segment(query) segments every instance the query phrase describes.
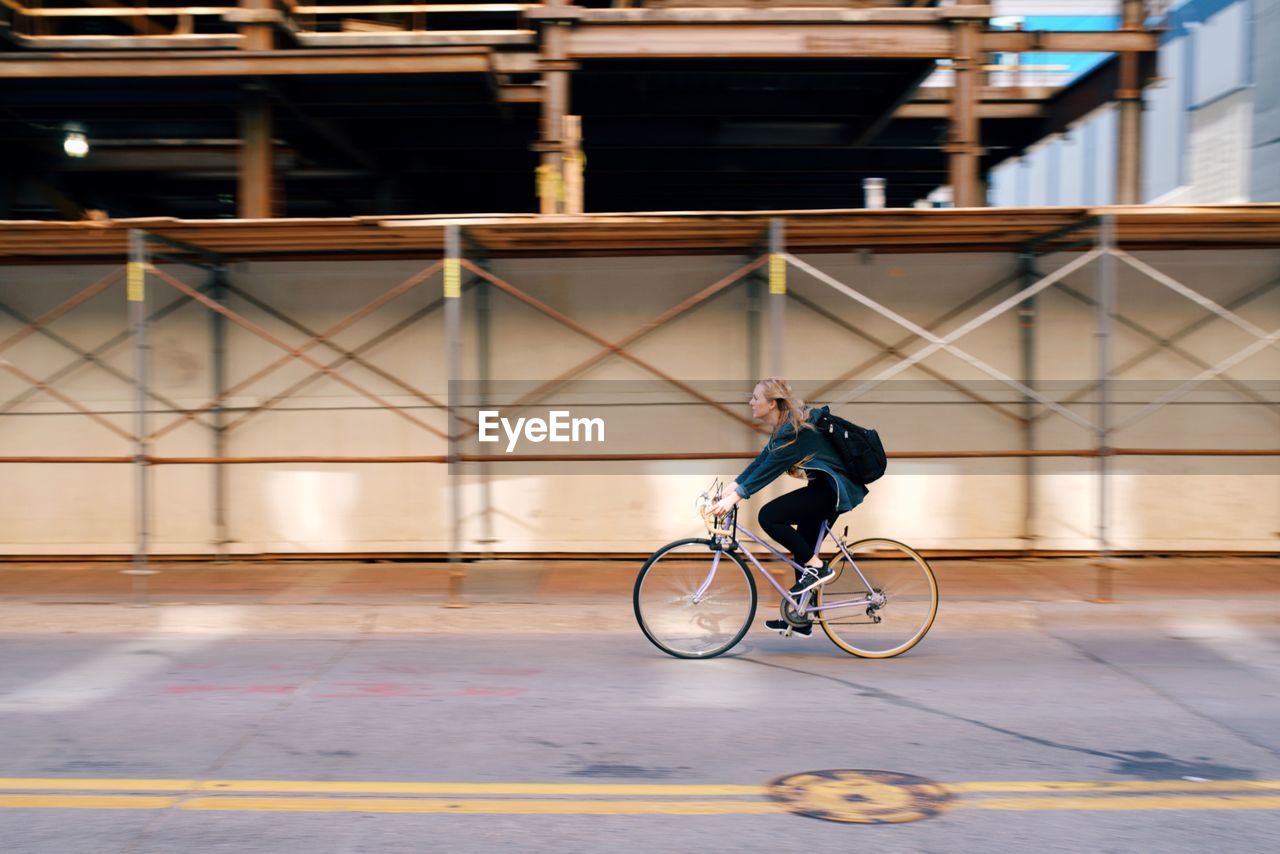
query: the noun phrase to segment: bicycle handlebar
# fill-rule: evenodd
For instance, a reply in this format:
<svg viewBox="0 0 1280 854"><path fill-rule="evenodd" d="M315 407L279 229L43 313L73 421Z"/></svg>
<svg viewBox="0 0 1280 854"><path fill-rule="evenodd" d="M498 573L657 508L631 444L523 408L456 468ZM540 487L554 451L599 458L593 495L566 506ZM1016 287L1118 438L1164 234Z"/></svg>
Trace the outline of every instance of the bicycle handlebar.
<svg viewBox="0 0 1280 854"><path fill-rule="evenodd" d="M723 483L717 478L709 489L701 493L695 501L695 507L702 519L710 535L734 537L737 532L721 526L736 517L737 508L735 507L723 516L723 521L715 516L711 511L712 506L721 498L723 491Z"/></svg>

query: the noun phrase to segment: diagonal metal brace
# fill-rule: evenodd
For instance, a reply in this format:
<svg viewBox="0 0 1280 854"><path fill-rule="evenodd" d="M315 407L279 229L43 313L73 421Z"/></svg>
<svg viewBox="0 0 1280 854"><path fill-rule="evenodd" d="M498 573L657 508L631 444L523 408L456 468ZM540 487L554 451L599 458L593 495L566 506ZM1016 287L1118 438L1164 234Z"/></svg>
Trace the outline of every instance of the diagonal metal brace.
<svg viewBox="0 0 1280 854"><path fill-rule="evenodd" d="M231 396L274 372L296 358L300 358L308 350L382 306L416 287L439 270L442 264L438 261L358 309L324 332L313 337L296 349L279 342L287 355L279 359L229 388L225 389L218 395L198 408L154 432L150 438L154 440L172 431L192 418L194 414L212 409ZM244 318L236 321L246 328L250 328ZM218 311L233 319L240 316ZM172 285L174 280L161 276ZM369 393L357 387L367 397ZM432 428L427 428L434 432L439 432Z"/></svg>
<svg viewBox="0 0 1280 854"><path fill-rule="evenodd" d="M441 431L410 413L362 387L356 383L325 366L301 350L293 348L258 325L202 294L183 281L150 265L149 271L168 284L211 310L219 313L253 333L290 354L315 369L322 371L336 381L364 396L380 406L391 411L430 432L439 436L444 435Z"/></svg>
<svg viewBox="0 0 1280 854"><path fill-rule="evenodd" d="M1077 258L1030 286L1020 291L942 338L890 309L858 292L798 258L787 253L788 262L817 279L927 340L931 343L910 357L860 385L832 405L846 403L940 350L944 350L1086 429L1095 430L1096 425L976 357L954 346L952 342L969 333L1098 258L1104 252L1096 249Z"/></svg>
<svg viewBox="0 0 1280 854"><path fill-rule="evenodd" d="M680 316L722 293L738 281L762 268L767 262L767 256L762 256L748 263L711 284L638 327L612 344L613 348L624 349ZM541 384L506 407L506 411L516 411L531 404L615 353L615 349L605 348L566 370L559 375Z"/></svg>
<svg viewBox="0 0 1280 854"><path fill-rule="evenodd" d="M1199 305L1203 308L1221 317L1257 338L1267 338L1269 334L1254 324L1142 261L1119 249L1111 249L1111 253L1135 269Z"/></svg>
<svg viewBox="0 0 1280 854"><path fill-rule="evenodd" d="M755 430L758 426L752 421L742 416L693 387L669 375L620 346L601 337L565 315L533 297L467 259L462 259L461 264L511 296L621 357L627 360L736 420Z"/></svg>
<svg viewBox="0 0 1280 854"><path fill-rule="evenodd" d="M1154 342L1152 346L1134 355L1113 369L1113 375L1118 376L1142 364L1162 352L1167 351L1189 362L1197 368L1211 369L1212 365L1194 354L1176 345L1179 341L1213 321L1214 315L1204 316L1174 333L1166 337L1117 312L1114 316L1116 322ZM1270 411L1280 416L1280 409L1275 403L1243 383L1224 375L1222 380L1243 397L1270 407ZM1226 308L1231 309L1245 304L1280 285L1280 278L1249 291L1228 303ZM1093 298L1066 285L1060 285L1061 291L1088 306L1097 306ZM1063 399L1065 405L1085 399L1099 385L1095 382ZM1042 413L1034 417L1038 420L1048 413Z"/></svg>
<svg viewBox="0 0 1280 854"><path fill-rule="evenodd" d="M52 385L81 367L84 361L94 361L131 338L133 334L132 329L125 329L92 349L80 358L65 365L42 379L40 385ZM154 323L179 309L189 301L187 297L181 295L147 317L147 323ZM0 415L8 412L39 392L37 387L22 392L0 405ZM200 291L209 290L207 286Z"/></svg>
<svg viewBox="0 0 1280 854"><path fill-rule="evenodd" d="M1130 417L1114 427L1113 432L1126 428L1206 382L1211 380L1257 353L1280 342L1280 328L1261 338L1209 369L1190 379L1149 403Z"/></svg>
<svg viewBox="0 0 1280 854"><path fill-rule="evenodd" d="M134 382L133 378L124 372L103 360L93 353L85 350L61 335L44 326L38 326L36 331L80 357L79 361L74 363L77 367L83 362L98 368L128 385L132 386ZM188 412L184 407L161 393L149 390L147 396L176 412ZM0 311L25 324L30 324L34 322L21 312L0 301ZM39 388L49 387L54 380L47 379L42 381ZM199 422L206 427L212 426L204 422Z"/></svg>
<svg viewBox="0 0 1280 854"><path fill-rule="evenodd" d="M327 347L340 356L328 364L328 368L333 369L350 362L393 384L437 409L445 409L447 404L389 372L361 357L361 353L411 325L398 323L363 344L351 349L344 348L306 325L290 317L261 298L233 285L227 285L227 291L241 298L270 316L313 338L317 338ZM323 371L316 371L225 425L227 430L233 429L258 414L277 405L324 376ZM439 299L411 315L414 322L426 316L443 304L443 299Z"/></svg>

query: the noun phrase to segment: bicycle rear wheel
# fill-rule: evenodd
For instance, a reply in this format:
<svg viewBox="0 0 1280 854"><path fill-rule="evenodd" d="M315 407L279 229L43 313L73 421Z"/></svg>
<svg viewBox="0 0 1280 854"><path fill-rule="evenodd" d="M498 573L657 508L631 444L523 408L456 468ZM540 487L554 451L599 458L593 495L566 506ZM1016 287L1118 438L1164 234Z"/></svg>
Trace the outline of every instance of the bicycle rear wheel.
<svg viewBox="0 0 1280 854"><path fill-rule="evenodd" d="M840 648L853 655L866 658L888 658L901 654L916 645L929 630L936 616L939 598L936 578L925 559L908 546L892 540L876 538L859 541L847 546L852 562L841 553L831 562L837 577L817 590L818 622L828 636ZM839 602L873 599L872 604L838 607Z"/></svg>
<svg viewBox="0 0 1280 854"><path fill-rule="evenodd" d="M634 588L633 601L637 622L647 638L662 651L679 658L709 658L722 654L738 643L748 630L756 609L757 593L754 580L741 558L730 552L715 550L710 539L685 539L663 546L650 556L640 571Z"/></svg>

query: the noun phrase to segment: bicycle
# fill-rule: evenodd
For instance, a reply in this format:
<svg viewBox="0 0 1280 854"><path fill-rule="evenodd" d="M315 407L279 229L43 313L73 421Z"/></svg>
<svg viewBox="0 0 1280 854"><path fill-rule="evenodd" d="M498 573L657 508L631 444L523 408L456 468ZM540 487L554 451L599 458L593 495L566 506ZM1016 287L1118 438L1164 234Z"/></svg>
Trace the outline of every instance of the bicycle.
<svg viewBox="0 0 1280 854"><path fill-rule="evenodd" d="M638 574L632 597L637 622L647 639L667 654L684 659L714 658L730 650L745 636L755 616L758 598L754 577L742 559L744 555L779 594L781 616L789 625L786 635L806 622L818 623L836 646L857 657L880 659L898 656L918 644L935 621L939 598L935 575L926 560L910 546L885 538L867 538L850 544L833 535L825 521L819 530L817 553L829 535L838 547L834 580L794 598L738 540L739 532L799 573L802 566L738 523L736 507L720 522L709 512L722 488L718 480L694 502L707 528L708 538L684 538L661 547L650 555Z"/></svg>

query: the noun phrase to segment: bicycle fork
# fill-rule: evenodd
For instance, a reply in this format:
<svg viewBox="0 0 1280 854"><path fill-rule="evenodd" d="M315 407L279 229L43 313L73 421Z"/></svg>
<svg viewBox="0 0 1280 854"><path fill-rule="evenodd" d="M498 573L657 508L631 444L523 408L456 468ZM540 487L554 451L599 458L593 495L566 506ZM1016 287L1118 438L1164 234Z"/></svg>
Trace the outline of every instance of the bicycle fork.
<svg viewBox="0 0 1280 854"><path fill-rule="evenodd" d="M714 580L722 554L718 549L714 554L711 569L706 579L694 595L692 599L692 604L699 604L702 600L708 589Z"/></svg>

